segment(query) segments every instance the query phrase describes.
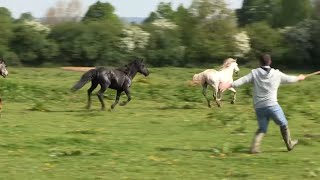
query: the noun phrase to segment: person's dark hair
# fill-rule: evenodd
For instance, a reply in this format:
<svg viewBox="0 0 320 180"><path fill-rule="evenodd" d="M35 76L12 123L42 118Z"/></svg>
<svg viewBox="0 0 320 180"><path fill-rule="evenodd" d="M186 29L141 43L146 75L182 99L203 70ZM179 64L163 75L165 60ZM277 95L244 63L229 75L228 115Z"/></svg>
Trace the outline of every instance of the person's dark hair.
<svg viewBox="0 0 320 180"><path fill-rule="evenodd" d="M259 59L262 66L270 66L272 62L271 57L269 54L263 54L259 57L261 58Z"/></svg>

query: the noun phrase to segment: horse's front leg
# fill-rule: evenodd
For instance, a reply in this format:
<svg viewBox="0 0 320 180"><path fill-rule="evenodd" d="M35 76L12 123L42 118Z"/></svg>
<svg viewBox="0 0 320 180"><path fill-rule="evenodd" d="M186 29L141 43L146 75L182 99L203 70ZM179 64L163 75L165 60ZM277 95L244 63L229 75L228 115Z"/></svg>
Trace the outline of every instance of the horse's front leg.
<svg viewBox="0 0 320 180"><path fill-rule="evenodd" d="M202 93L206 100L209 108L211 108L210 100L208 99L206 95L207 93L207 83L205 83L201 86L203 87L202 92Z"/></svg>
<svg viewBox="0 0 320 180"><path fill-rule="evenodd" d="M234 104L236 100L236 90L233 88L229 88L228 90L232 91L234 94L232 99L231 104Z"/></svg>
<svg viewBox="0 0 320 180"><path fill-rule="evenodd" d="M221 101L222 100L222 96L223 92L222 91L218 89L217 96L218 101Z"/></svg>
<svg viewBox="0 0 320 180"><path fill-rule="evenodd" d="M120 102L120 106L124 106L129 102L131 101L131 97L129 88L127 89L124 90L124 91L127 96L127 101L125 101L121 103Z"/></svg>
<svg viewBox="0 0 320 180"><path fill-rule="evenodd" d="M111 105L111 109L115 109L113 108L118 104L122 91L118 90L116 96L115 102Z"/></svg>

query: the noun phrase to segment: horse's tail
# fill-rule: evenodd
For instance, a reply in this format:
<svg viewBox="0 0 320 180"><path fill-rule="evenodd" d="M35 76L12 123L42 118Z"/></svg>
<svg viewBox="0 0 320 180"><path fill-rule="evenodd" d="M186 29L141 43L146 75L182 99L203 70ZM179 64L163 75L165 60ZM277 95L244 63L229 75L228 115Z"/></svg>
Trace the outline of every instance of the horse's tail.
<svg viewBox="0 0 320 180"><path fill-rule="evenodd" d="M197 85L202 84L203 78L203 73L198 73L200 74L196 74L194 75L192 81L188 84L193 85Z"/></svg>
<svg viewBox="0 0 320 180"><path fill-rule="evenodd" d="M71 88L71 91L76 91L82 88L83 86L94 78L95 78L97 73L97 69L92 69L83 74L79 81Z"/></svg>

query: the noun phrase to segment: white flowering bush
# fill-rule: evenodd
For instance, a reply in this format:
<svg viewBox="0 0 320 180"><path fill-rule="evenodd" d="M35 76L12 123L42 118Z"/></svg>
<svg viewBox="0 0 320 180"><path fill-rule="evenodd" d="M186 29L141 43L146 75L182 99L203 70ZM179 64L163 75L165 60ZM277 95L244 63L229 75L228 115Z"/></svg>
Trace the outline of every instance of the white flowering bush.
<svg viewBox="0 0 320 180"><path fill-rule="evenodd" d="M121 38L120 47L128 52L132 51L136 49L144 49L148 44L149 39L150 35L148 32L144 31L140 28L136 26L129 26L123 29L123 37Z"/></svg>
<svg viewBox="0 0 320 180"><path fill-rule="evenodd" d="M232 11L233 10L228 9L225 1L223 0L193 0L191 6L189 10L194 16L209 20L216 19L225 19L232 18L234 15Z"/></svg>
<svg viewBox="0 0 320 180"><path fill-rule="evenodd" d="M178 26L177 25L170 21L166 19L165 19L161 18L163 19L158 19L153 22L152 21L152 25L156 26L160 28L167 29L174 29Z"/></svg>
<svg viewBox="0 0 320 180"><path fill-rule="evenodd" d="M250 44L250 39L247 33L248 32L243 31L235 35L234 36L235 42L237 49L237 51L236 56L240 57L244 57L251 49Z"/></svg>
<svg viewBox="0 0 320 180"><path fill-rule="evenodd" d="M41 32L48 33L50 32L50 28L44 25L37 21L31 20L27 20L23 22L25 26L27 26L34 29L35 30Z"/></svg>

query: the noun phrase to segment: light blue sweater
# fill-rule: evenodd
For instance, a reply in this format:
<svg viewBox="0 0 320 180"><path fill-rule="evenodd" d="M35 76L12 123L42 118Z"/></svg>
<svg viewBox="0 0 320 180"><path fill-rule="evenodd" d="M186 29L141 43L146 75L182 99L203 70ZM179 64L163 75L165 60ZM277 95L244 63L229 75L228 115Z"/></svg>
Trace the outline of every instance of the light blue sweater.
<svg viewBox="0 0 320 180"><path fill-rule="evenodd" d="M256 68L258 69L253 69L249 74L237 80L232 83L232 87L238 87L244 84L249 83L253 83L254 86L253 91L253 97L254 107L256 108L260 108L277 105L278 103L277 96L277 92L280 85L280 84L285 83L291 83L299 81L297 76L290 76L285 74L278 70L272 68L269 72L266 71L261 68Z"/></svg>

